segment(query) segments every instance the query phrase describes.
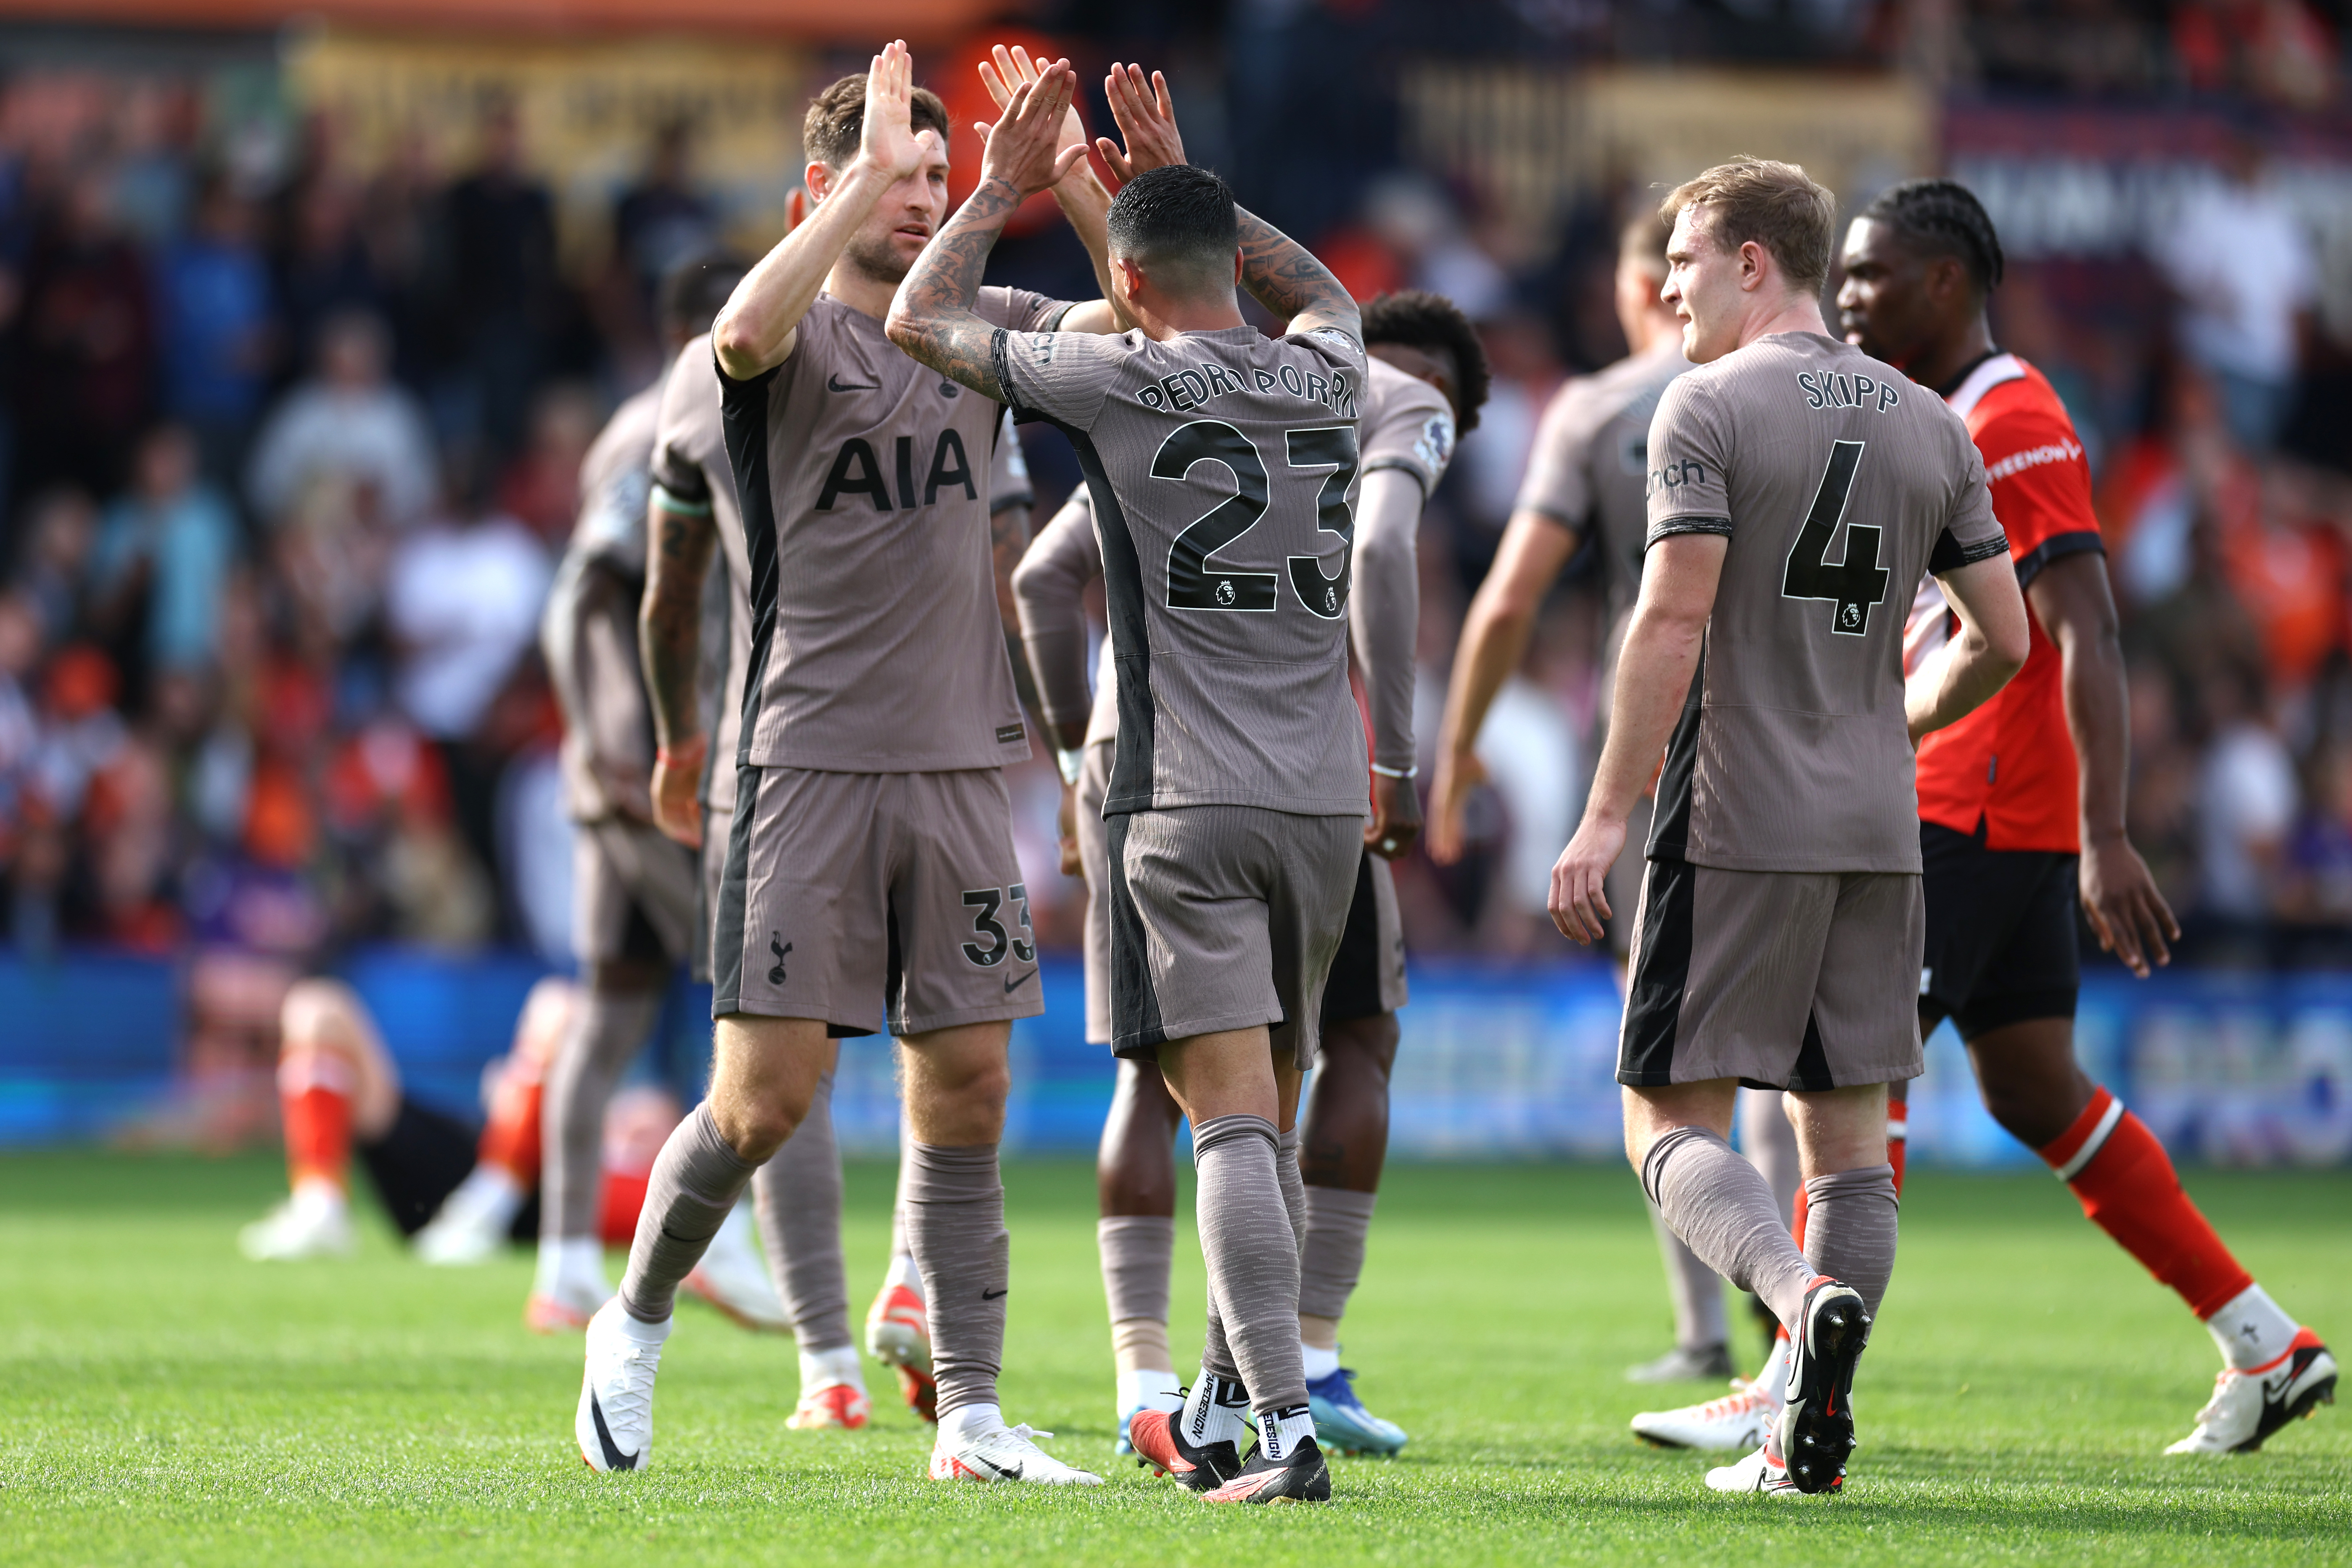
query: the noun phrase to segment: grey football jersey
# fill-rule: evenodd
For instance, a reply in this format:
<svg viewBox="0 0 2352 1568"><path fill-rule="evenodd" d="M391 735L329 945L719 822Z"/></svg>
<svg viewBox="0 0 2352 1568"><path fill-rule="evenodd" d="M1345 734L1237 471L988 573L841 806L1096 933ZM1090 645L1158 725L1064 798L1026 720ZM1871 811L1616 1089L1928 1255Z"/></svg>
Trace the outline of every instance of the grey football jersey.
<svg viewBox="0 0 2352 1568"><path fill-rule="evenodd" d="M564 724L559 759L568 812L577 821L596 821L611 815L613 807L598 762L617 772L649 775L653 752L647 704L637 660L636 595L646 567L648 476L661 384L660 380L621 404L593 444L581 468L581 510L551 586L541 621L541 645Z"/></svg>
<svg viewBox="0 0 2352 1568"><path fill-rule="evenodd" d="M1246 325L1156 342L1138 331L1112 337L999 331L994 365L1018 417L1047 417L1069 433L1091 489L1102 550L1118 677L1118 736L1106 815L1207 803L1254 805L1307 815L1366 815L1369 798L1362 727L1347 681L1347 613L1363 351L1352 338L1329 328L1272 341Z"/></svg>
<svg viewBox="0 0 2352 1568"><path fill-rule="evenodd" d="M1002 407L913 361L887 340L880 321L822 294L799 325L794 351L782 364L744 382L720 376L728 448L744 512L752 624L740 760L756 765L857 773L930 772L1000 766L1029 755L993 586L987 489ZM1021 290L982 289L974 310L991 323L1026 331L1050 328L1067 306Z"/></svg>
<svg viewBox="0 0 2352 1568"><path fill-rule="evenodd" d="M742 514L726 448L719 382L709 338L707 333L686 344L664 383L653 459L653 479L668 504L688 511L701 511L711 518L724 570L706 579L701 659L703 718L711 744L702 798L714 810L732 810L736 795L735 760L740 742L743 691L751 645L750 569Z"/></svg>
<svg viewBox="0 0 2352 1568"><path fill-rule="evenodd" d="M1652 419L1665 388L1690 366L1676 339L1647 353L1627 357L1592 374L1570 379L1554 395L1542 417L1514 510L1540 513L1583 536L1595 536L1604 574L1603 588L1612 647L1638 592L1647 520L1648 440Z"/></svg>
<svg viewBox="0 0 2352 1568"><path fill-rule="evenodd" d="M1990 507L1982 462L1963 422L1938 398L1860 351L1820 334L1770 335L1677 379L1663 396L1650 432L1649 542L1688 531L1729 539L1700 667L1660 776L1649 856L1727 869L1809 872L1919 872L1913 750L1905 721L1902 655L1905 613L1923 575L2005 553L2008 545Z"/></svg>

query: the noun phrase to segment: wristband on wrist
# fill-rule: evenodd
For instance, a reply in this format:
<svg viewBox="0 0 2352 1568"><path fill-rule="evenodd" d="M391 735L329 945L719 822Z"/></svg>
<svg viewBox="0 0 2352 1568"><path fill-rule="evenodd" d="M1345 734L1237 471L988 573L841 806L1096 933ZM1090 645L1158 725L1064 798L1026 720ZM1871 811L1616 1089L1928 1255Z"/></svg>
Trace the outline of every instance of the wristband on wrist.
<svg viewBox="0 0 2352 1568"><path fill-rule="evenodd" d="M656 758L661 764L675 768L698 768L708 756L708 738L703 736L697 736L676 746L657 746Z"/></svg>
<svg viewBox="0 0 2352 1568"><path fill-rule="evenodd" d="M1074 788L1077 784L1083 762L1083 752L1056 748L1055 753L1057 767L1064 783Z"/></svg>
<svg viewBox="0 0 2352 1568"><path fill-rule="evenodd" d="M1381 777L1392 779L1412 779L1418 776L1417 763L1400 770L1374 763L1370 765L1371 773Z"/></svg>

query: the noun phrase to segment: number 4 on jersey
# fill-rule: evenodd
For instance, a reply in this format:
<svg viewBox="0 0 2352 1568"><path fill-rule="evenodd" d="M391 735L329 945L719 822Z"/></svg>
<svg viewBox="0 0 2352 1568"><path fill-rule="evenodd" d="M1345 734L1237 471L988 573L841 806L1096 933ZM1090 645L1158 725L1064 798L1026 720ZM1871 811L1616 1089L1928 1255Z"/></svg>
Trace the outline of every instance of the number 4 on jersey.
<svg viewBox="0 0 2352 1568"><path fill-rule="evenodd" d="M1833 605L1830 629L1835 635L1861 637L1868 631L1871 610L1884 602L1893 574L1881 563L1881 528L1857 523L1849 527L1843 561L1828 562L1827 553L1847 506L1865 446L1859 440L1838 440L1803 525L1786 561L1782 595L1799 600L1827 600Z"/></svg>

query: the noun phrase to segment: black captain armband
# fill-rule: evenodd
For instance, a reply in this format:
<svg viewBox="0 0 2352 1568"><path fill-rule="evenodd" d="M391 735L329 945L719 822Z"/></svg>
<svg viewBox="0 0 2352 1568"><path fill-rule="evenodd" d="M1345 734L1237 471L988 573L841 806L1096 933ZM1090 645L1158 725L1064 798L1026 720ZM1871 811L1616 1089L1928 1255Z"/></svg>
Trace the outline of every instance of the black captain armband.
<svg viewBox="0 0 2352 1568"><path fill-rule="evenodd" d="M2008 553L2010 547L2004 531L1997 531L1990 538L1969 544L1961 544L1947 528L1940 532L1930 556L1928 569L1930 574L1938 576L1959 568Z"/></svg>

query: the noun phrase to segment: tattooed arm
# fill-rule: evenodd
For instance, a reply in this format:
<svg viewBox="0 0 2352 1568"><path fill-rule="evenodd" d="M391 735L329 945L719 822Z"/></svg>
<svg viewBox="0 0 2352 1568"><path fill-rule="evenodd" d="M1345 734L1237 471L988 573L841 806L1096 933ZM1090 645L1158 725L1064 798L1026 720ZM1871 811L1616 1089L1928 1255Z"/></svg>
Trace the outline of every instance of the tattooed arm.
<svg viewBox="0 0 2352 1568"><path fill-rule="evenodd" d="M1007 397L992 366L992 347L997 329L972 310L989 253L1012 213L1027 196L1055 184L1085 153L1083 146L1056 149L1076 79L1066 59L1045 68L1036 80L1016 89L997 123L988 129L980 185L918 259L896 295L885 324L889 339L908 355L974 390L1003 403Z"/></svg>
<svg viewBox="0 0 2352 1568"><path fill-rule="evenodd" d="M698 697L703 585L717 542L717 529L707 503L699 512L678 509L664 490L656 490L648 510L651 535L647 575L639 614L640 655L658 748L652 783L653 817L664 833L681 843L699 847L702 833L698 792L707 741L701 731Z"/></svg>
<svg viewBox="0 0 2352 1568"><path fill-rule="evenodd" d="M1344 286L1311 253L1257 216L1237 206L1243 262L1242 284L1271 314L1288 319L1290 333L1303 332L1333 327L1361 344L1361 327L1359 308Z"/></svg>

